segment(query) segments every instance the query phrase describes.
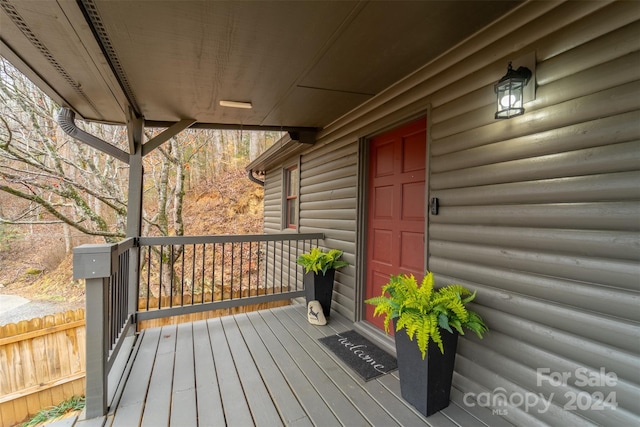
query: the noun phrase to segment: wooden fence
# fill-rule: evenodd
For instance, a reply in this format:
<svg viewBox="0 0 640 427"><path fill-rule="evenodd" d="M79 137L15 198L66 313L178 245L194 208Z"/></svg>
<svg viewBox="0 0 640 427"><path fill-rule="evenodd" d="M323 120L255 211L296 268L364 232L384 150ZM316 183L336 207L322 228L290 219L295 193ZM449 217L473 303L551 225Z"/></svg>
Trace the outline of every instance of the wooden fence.
<svg viewBox="0 0 640 427"><path fill-rule="evenodd" d="M85 395L85 314L83 308L73 311L47 316L0 327L0 427L11 427L26 420L42 409L56 405L75 395L81 396ZM220 309L143 321L138 326L139 330L152 327L188 322L289 304L289 300L284 300L224 309ZM161 302L161 307L185 305L192 303L190 294L183 297L175 296L172 303L165 296ZM147 299L139 299L139 308L145 310L147 306ZM157 299L152 298L149 305L151 309L159 307ZM203 303L203 296L196 295L194 303ZM204 296L204 302L212 301L211 294Z"/></svg>
<svg viewBox="0 0 640 427"><path fill-rule="evenodd" d="M56 405L75 395L85 395L85 322L84 309L60 313L4 326L0 326L0 426L9 427L26 420L41 409Z"/></svg>

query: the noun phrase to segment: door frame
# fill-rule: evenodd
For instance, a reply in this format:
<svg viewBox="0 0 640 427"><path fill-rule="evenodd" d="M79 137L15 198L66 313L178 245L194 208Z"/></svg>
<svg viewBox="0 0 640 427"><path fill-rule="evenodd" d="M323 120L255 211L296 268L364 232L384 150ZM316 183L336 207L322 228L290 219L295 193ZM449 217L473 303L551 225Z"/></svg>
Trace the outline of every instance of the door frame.
<svg viewBox="0 0 640 427"><path fill-rule="evenodd" d="M365 296L367 252L368 209L370 146L370 142L372 138L401 127L421 118L426 118L426 139L425 180L426 186L424 231L425 241L424 270L429 269L429 253L430 239L428 234L430 218L429 212L430 190L429 180L430 174L431 146L431 106L428 104L427 108L398 120L382 125L367 135L358 140L358 166L357 219L356 248L358 256L356 258L356 288L354 314L354 328L390 353L395 354L394 338L386 334L364 319L365 307Z"/></svg>

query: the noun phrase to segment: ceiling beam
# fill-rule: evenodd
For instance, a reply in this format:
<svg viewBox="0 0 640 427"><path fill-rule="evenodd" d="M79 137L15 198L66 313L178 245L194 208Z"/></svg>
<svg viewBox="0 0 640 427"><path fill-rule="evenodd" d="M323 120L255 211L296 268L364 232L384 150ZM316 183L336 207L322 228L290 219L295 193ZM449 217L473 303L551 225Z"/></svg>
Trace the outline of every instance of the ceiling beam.
<svg viewBox="0 0 640 427"><path fill-rule="evenodd" d="M288 132L290 138L293 141L306 144L315 144L317 131L315 129L311 130L292 130Z"/></svg>
<svg viewBox="0 0 640 427"><path fill-rule="evenodd" d="M195 129L209 129L232 130L259 131L299 132L317 132L317 128L313 127L295 126L263 125L232 124L224 123L213 123L199 122L192 125L190 128ZM145 121L145 127L149 128L153 127L168 128L178 122L164 121Z"/></svg>

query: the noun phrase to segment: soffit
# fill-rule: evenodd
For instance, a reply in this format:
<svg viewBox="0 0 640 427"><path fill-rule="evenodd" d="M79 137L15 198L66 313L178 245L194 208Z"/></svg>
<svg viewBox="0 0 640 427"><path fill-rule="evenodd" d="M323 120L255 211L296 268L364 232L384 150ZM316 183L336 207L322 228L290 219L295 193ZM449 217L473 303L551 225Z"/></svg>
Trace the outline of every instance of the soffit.
<svg viewBox="0 0 640 427"><path fill-rule="evenodd" d="M324 127L515 7L519 2L495 1L376 1L372 2L284 1L218 1L0 0L0 52L60 104L71 108L86 120L125 123L129 106L149 122L174 122L184 119L194 119L201 123L231 124L241 126ZM221 99L252 102L252 110L229 109L218 106Z"/></svg>

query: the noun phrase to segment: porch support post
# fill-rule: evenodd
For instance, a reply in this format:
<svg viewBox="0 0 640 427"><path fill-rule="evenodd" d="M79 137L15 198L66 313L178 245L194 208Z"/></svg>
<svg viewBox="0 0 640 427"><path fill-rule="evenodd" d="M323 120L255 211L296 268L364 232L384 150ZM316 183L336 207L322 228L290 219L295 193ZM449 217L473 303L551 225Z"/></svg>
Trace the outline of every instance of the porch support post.
<svg viewBox="0 0 640 427"><path fill-rule="evenodd" d="M129 110L128 130L130 150L129 175L129 180L127 210L127 223L126 236L137 238L141 237L143 184L142 145L143 131L144 123L142 118L136 117L134 112ZM136 325L136 328L130 328L131 334L135 333L137 329L137 321L135 318L138 304L138 294L140 259L140 248L136 243L130 251L129 286L128 302L129 301L128 313L134 316L133 320Z"/></svg>

